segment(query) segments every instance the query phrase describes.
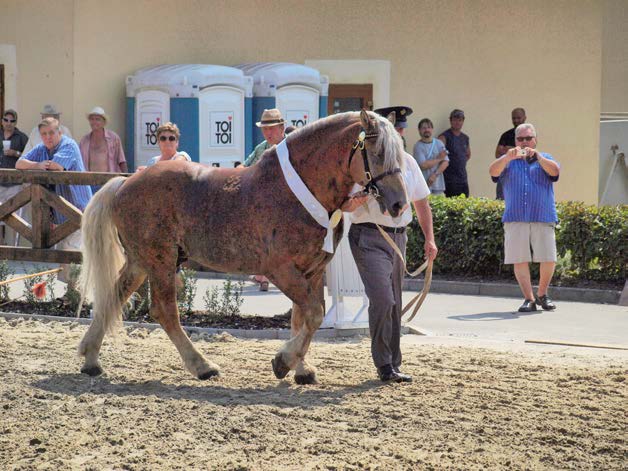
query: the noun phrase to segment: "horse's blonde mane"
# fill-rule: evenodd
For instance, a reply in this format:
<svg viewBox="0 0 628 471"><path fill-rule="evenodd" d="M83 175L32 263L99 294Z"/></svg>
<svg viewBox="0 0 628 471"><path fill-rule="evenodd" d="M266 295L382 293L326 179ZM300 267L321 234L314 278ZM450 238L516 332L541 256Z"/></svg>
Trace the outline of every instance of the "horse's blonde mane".
<svg viewBox="0 0 628 471"><path fill-rule="evenodd" d="M404 151L402 138L388 119L380 116L376 116L379 125L378 136L376 144L377 149L383 150L384 158L384 171L390 171L399 167L403 170L405 167L403 158L401 157Z"/></svg>

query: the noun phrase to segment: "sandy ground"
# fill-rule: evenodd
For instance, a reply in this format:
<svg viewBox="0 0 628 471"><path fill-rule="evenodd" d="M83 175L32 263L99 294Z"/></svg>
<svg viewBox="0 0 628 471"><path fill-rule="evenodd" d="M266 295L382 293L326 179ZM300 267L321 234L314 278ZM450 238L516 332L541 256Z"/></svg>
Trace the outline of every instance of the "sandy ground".
<svg viewBox="0 0 628 471"><path fill-rule="evenodd" d="M239 340L228 335L194 337L198 349L222 367L223 376L204 382L193 379L183 368L178 355L163 331L127 330L128 334L106 339L101 358L106 374L95 380L80 374L76 347L86 327L75 324L0 319L0 469L133 469L301 469L627 469L628 461L626 413L628 402L627 355L602 354L581 356L571 353L507 351L435 342L404 344L405 370L416 378L413 384L383 385L374 379L367 339L314 343L310 351L311 362L319 368L319 386L296 386L291 379L279 381L273 377L269 362L281 344L277 341Z"/></svg>

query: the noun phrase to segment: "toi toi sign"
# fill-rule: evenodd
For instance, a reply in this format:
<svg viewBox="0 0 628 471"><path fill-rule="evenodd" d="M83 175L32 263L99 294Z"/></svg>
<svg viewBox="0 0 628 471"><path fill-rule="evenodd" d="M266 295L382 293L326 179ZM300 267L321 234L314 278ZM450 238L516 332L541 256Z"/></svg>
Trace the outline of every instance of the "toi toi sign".
<svg viewBox="0 0 628 471"><path fill-rule="evenodd" d="M228 147L234 145L234 138L233 134L234 130L234 112L210 112L210 146L215 147Z"/></svg>
<svg viewBox="0 0 628 471"><path fill-rule="evenodd" d="M296 127L301 127L306 125L309 121L309 112L302 110L286 110L286 119L289 125Z"/></svg>
<svg viewBox="0 0 628 471"><path fill-rule="evenodd" d="M162 114L159 112L141 112L141 121L143 138L142 141L142 147L148 148L157 147L157 138L156 133L157 129L162 123Z"/></svg>

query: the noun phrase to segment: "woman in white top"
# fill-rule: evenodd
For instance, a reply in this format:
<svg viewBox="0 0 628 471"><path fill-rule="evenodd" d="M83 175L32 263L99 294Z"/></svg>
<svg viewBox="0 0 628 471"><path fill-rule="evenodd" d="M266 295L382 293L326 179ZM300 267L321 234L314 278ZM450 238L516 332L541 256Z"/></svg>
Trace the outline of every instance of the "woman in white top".
<svg viewBox="0 0 628 471"><path fill-rule="evenodd" d="M150 159L147 165L138 167L136 171L140 171L157 163L162 161L175 160L180 160L191 161L190 155L183 151L178 151L178 149L180 134L179 128L174 123L168 122L158 127L156 132L158 144L160 149L160 155L154 157Z"/></svg>

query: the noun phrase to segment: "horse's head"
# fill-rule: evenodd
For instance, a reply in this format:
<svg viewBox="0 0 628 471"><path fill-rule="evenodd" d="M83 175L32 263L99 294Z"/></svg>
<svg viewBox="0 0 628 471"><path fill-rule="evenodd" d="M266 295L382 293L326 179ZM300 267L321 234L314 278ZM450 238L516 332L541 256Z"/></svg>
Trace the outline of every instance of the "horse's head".
<svg viewBox="0 0 628 471"><path fill-rule="evenodd" d="M353 178L377 199L382 213L387 212L393 217L397 217L408 203L406 191L402 176L404 164L402 140L390 121L362 109L360 113L360 120L362 128L358 139L354 145L356 154L361 154L362 158L353 159L350 163L350 167Z"/></svg>

